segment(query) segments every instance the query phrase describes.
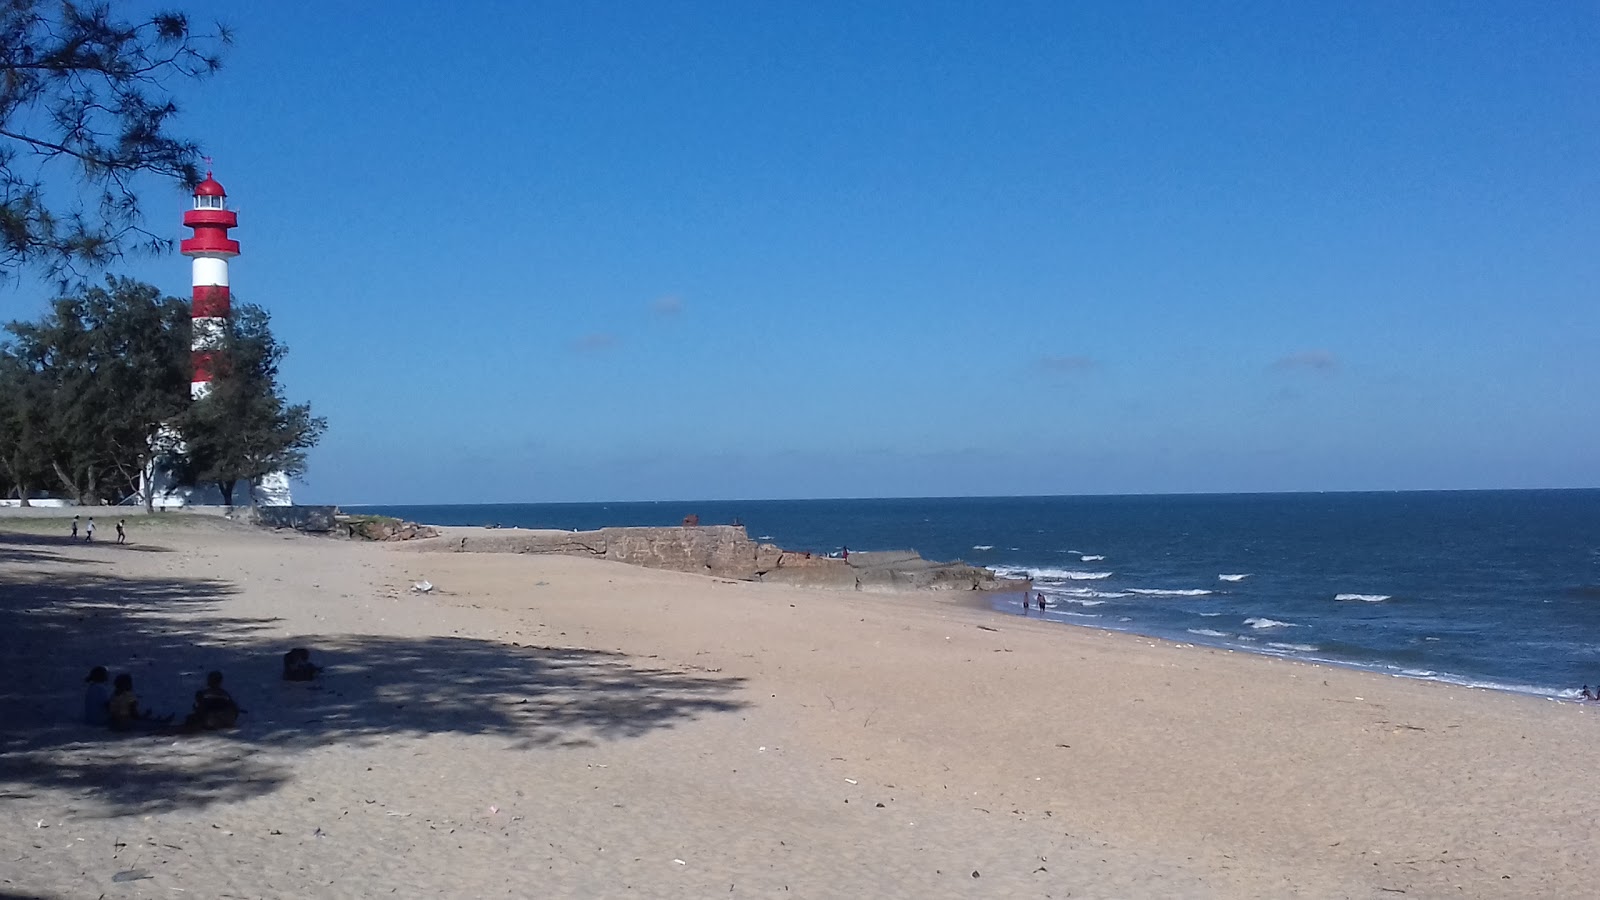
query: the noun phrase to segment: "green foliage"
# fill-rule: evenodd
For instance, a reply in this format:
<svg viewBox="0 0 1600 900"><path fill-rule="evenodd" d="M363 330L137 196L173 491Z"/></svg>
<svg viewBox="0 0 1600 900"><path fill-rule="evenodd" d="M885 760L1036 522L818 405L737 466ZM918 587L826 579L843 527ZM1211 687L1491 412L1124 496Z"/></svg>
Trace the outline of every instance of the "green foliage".
<svg viewBox="0 0 1600 900"><path fill-rule="evenodd" d="M80 504L122 499L137 490L140 477L162 425L181 413L187 404L189 315L185 302L162 295L155 287L128 279L110 277L104 288L92 287L80 296L55 299L49 312L37 322L14 322L6 327L13 339L0 357L0 377L6 399L0 402L0 459L14 488L32 490L54 483Z"/></svg>
<svg viewBox="0 0 1600 900"><path fill-rule="evenodd" d="M284 399L278 380L279 364L288 350L272 336L268 313L254 305L236 303L228 322L209 393L193 403L178 423L185 442L179 474L187 484L215 483L230 506L236 482L252 483L277 471L296 478L306 471L306 452L317 443L326 427L326 420L312 415L309 404L290 404Z"/></svg>
<svg viewBox="0 0 1600 900"><path fill-rule="evenodd" d="M220 68L220 51L232 38L220 25L212 34L197 34L184 14L168 11L131 23L112 15L109 4L54 0L0 0L0 278L14 277L21 268L38 265L53 278L79 273L80 267L100 267L134 249L167 250L172 241L144 227L136 181L144 175L191 187L199 180L196 144L168 133L178 110L168 90L173 81L203 79ZM66 200L47 189L76 184L75 198Z"/></svg>
<svg viewBox="0 0 1600 900"><path fill-rule="evenodd" d="M0 489L22 497L52 487L80 504L121 501L139 490L141 476L156 457L163 458L185 484L217 484L230 503L235 482L253 482L278 471L296 477L306 470L306 454L327 427L324 419L312 415L309 405L287 403L278 380L279 365L288 350L272 336L268 314L257 306L236 304L223 335L208 396L190 401L191 325L189 305L134 280L110 277L104 287L57 299L39 321L8 324L9 340L0 344Z"/></svg>

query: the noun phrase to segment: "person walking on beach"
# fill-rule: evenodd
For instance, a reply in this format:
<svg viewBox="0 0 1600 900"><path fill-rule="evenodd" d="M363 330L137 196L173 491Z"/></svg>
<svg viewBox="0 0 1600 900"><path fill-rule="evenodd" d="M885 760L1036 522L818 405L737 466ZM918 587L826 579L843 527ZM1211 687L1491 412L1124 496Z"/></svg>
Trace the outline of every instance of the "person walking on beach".
<svg viewBox="0 0 1600 900"><path fill-rule="evenodd" d="M86 542L92 542L94 536L95 526L93 518L91 516L87 521L85 527L85 538Z"/></svg>
<svg viewBox="0 0 1600 900"><path fill-rule="evenodd" d="M116 543L121 544L126 544L125 520L119 520L116 524Z"/></svg>
<svg viewBox="0 0 1600 900"><path fill-rule="evenodd" d="M1043 593L1039 592L1036 597L1038 608L1041 611L1045 610L1046 606L1046 601Z"/></svg>
<svg viewBox="0 0 1600 900"><path fill-rule="evenodd" d="M79 515L74 515L71 522L70 539L77 540L79 533Z"/></svg>

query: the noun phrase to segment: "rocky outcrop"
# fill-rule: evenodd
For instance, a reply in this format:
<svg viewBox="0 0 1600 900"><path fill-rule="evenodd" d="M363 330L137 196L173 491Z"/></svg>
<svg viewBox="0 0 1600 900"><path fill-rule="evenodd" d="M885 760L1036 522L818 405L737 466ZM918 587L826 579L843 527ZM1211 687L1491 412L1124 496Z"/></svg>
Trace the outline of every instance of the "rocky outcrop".
<svg viewBox="0 0 1600 900"><path fill-rule="evenodd" d="M437 528L392 518L375 516L339 516L337 526L348 538L376 541L407 541L434 538L441 534Z"/></svg>
<svg viewBox="0 0 1600 900"><path fill-rule="evenodd" d="M853 553L846 559L783 550L775 545L751 541L743 526L718 525L693 527L617 527L585 532L537 531L515 529L420 540L407 544L407 549L422 551L556 554L596 558L642 566L746 580L783 583L822 588L865 590L884 589L1021 590L1027 583L1001 577L990 570L959 562L943 563L926 560L913 551Z"/></svg>
<svg viewBox="0 0 1600 900"><path fill-rule="evenodd" d="M294 505L290 506L253 506L246 512L247 520L261 527L270 528L291 528L299 531L313 533L326 533L334 530L339 513L338 506L316 506Z"/></svg>

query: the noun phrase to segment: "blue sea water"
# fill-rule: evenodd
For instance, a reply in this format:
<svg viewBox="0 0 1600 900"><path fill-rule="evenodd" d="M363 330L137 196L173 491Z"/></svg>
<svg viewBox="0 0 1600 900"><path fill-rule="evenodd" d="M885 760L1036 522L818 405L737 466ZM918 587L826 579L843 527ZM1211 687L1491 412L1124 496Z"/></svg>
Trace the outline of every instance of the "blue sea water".
<svg viewBox="0 0 1600 900"><path fill-rule="evenodd" d="M961 559L1008 573L1031 575L1050 603L1046 619L1255 652L1351 665L1400 675L1554 696L1572 696L1580 684L1600 684L1600 491L1596 490L681 502L367 507L352 511L380 512L426 523L584 529L613 525L675 525L692 512L705 524L741 521L752 536L791 549L915 549L930 559ZM997 610L1022 615L1018 595L995 597Z"/></svg>

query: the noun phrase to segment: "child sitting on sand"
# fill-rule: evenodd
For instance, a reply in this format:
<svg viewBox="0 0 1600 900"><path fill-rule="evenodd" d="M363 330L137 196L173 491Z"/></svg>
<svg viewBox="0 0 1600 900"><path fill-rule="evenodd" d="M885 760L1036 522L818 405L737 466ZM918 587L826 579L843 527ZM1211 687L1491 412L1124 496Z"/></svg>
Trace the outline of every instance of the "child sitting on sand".
<svg viewBox="0 0 1600 900"><path fill-rule="evenodd" d="M321 668L311 663L309 650L302 648L295 648L285 654L283 660L283 679L290 681L312 681Z"/></svg>
<svg viewBox="0 0 1600 900"><path fill-rule="evenodd" d="M158 718L149 710L140 708L137 697L134 693L131 675L124 673L116 676L113 693L107 705L110 726L113 730L124 731L139 727L153 727L171 722L173 715Z"/></svg>
<svg viewBox="0 0 1600 900"><path fill-rule="evenodd" d="M189 729L215 730L234 727L242 710L227 691L222 687L223 677L221 671L212 671L207 675L206 688L196 692L193 709L184 724Z"/></svg>
<svg viewBox="0 0 1600 900"><path fill-rule="evenodd" d="M109 682L110 678L108 670L103 666L95 666L84 679L87 685L84 703L84 719L86 724L98 727L105 727L109 725L110 717L108 705L111 697Z"/></svg>

